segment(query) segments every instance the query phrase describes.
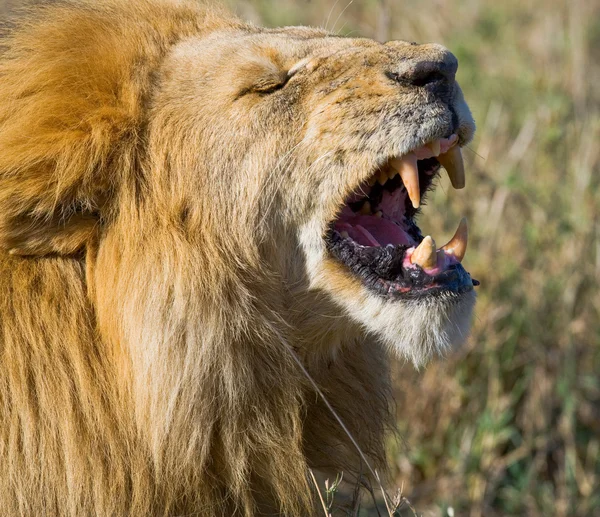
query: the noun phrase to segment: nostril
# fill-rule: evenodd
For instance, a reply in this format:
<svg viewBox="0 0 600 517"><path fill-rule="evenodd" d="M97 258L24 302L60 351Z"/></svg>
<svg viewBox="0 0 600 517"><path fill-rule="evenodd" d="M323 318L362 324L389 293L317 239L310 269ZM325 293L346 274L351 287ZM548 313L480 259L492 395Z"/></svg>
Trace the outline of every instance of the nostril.
<svg viewBox="0 0 600 517"><path fill-rule="evenodd" d="M438 71L429 72L417 74L410 79L410 83L416 86L420 86L420 87L437 82L442 81L446 79L445 75Z"/></svg>
<svg viewBox="0 0 600 517"><path fill-rule="evenodd" d="M427 85L447 80L447 76L438 70L430 71L422 70L407 74L400 74L392 72L386 72L386 76L390 79L401 84L423 87Z"/></svg>

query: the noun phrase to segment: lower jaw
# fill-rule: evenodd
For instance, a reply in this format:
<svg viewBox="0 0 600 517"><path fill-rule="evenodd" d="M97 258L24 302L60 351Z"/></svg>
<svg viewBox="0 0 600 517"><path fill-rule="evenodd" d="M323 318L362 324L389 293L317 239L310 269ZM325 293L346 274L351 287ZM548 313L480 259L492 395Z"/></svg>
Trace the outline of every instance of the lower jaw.
<svg viewBox="0 0 600 517"><path fill-rule="evenodd" d="M392 299L417 299L442 296L447 297L459 296L473 290L473 284L469 275L460 264L446 270L441 274L425 282L418 286L407 286L403 283L380 279L374 282L364 282L365 286L380 295Z"/></svg>
<svg viewBox="0 0 600 517"><path fill-rule="evenodd" d="M395 300L406 299L418 299L438 297L456 297L473 290L473 286L477 285L460 263L449 255L440 254L441 263L431 269L424 269L411 263L411 255L415 248L414 246L401 245L378 247L365 246L348 239L344 239L336 230L330 230L326 239L328 251L332 258L343 265L349 274L357 278L369 291L383 298Z"/></svg>
<svg viewBox="0 0 600 517"><path fill-rule="evenodd" d="M391 354L410 361L417 367L423 366L435 356L442 356L464 344L469 334L473 309L476 298L474 288L466 286L462 289L428 287L421 293L414 289L410 294L397 294L386 292L348 272L338 261L330 258L324 262L326 275L321 276L320 285L330 292L337 304L344 308L344 312L369 336L375 337L380 344ZM327 285L321 284L326 279Z"/></svg>

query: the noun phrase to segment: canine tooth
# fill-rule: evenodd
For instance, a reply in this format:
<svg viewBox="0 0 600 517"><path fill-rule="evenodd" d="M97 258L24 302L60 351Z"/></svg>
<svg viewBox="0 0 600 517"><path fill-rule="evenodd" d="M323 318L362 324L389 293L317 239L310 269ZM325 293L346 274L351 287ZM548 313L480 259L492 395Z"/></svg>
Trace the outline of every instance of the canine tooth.
<svg viewBox="0 0 600 517"><path fill-rule="evenodd" d="M372 176L368 181L368 185L372 187L373 186L374 186L377 181L377 177L376 176Z"/></svg>
<svg viewBox="0 0 600 517"><path fill-rule="evenodd" d="M375 214L376 217L381 218L382 216L382 211L377 211Z"/></svg>
<svg viewBox="0 0 600 517"><path fill-rule="evenodd" d="M428 146L432 151L432 152L435 157L439 156L440 152L440 148L441 148L439 139L429 143Z"/></svg>
<svg viewBox="0 0 600 517"><path fill-rule="evenodd" d="M363 215L367 215L371 214L372 210L371 211L371 206L369 201L366 201L362 206L359 211L360 214Z"/></svg>
<svg viewBox="0 0 600 517"><path fill-rule="evenodd" d="M339 234L344 238L349 238L349 233L347 231L343 231Z"/></svg>
<svg viewBox="0 0 600 517"><path fill-rule="evenodd" d="M409 197L414 208L418 208L420 204L420 192L419 177L417 163L417 156L413 153L409 153L401 159L394 159L391 161L392 167L398 171L406 188Z"/></svg>
<svg viewBox="0 0 600 517"><path fill-rule="evenodd" d="M387 181L388 177L387 173L383 170L381 170L379 174L378 180L379 184L383 186Z"/></svg>
<svg viewBox="0 0 600 517"><path fill-rule="evenodd" d="M467 220L464 216L461 220L455 233L451 240L440 249L452 255L461 263L466 253L468 238L468 231Z"/></svg>
<svg viewBox="0 0 600 517"><path fill-rule="evenodd" d="M461 150L459 146L454 146L445 153L438 156L438 160L440 163L446 170L451 181L452 185L455 189L462 189L465 185L465 173L463 160Z"/></svg>
<svg viewBox="0 0 600 517"><path fill-rule="evenodd" d="M436 246L435 242L431 236L426 236L416 249L415 249L410 258L412 264L416 264L423 268L433 269L437 264L437 259Z"/></svg>

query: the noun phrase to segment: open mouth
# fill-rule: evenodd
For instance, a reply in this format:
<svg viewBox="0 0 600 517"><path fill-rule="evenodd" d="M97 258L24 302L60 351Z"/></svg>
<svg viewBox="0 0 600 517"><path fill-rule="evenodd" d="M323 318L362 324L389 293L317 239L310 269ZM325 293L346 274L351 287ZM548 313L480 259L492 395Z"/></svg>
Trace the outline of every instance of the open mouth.
<svg viewBox="0 0 600 517"><path fill-rule="evenodd" d="M403 156L390 159L348 197L337 218L331 222L325 240L330 253L363 281L366 286L380 295L392 297L416 297L446 293L462 294L480 283L471 278L461 265L467 246L467 226L465 218L461 221L453 238L445 245L438 249L430 236L423 237L415 219L423 196L430 189L442 166L446 169L454 188L464 188L464 168L457 135L453 134L447 138L437 139Z"/></svg>

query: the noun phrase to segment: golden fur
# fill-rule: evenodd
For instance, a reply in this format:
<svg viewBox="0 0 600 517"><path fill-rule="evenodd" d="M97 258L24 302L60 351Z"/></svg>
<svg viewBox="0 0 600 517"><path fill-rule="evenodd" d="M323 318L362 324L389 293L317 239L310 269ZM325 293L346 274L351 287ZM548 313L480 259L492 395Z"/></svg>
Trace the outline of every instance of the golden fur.
<svg viewBox="0 0 600 517"><path fill-rule="evenodd" d="M400 95L375 74L399 58L416 60L444 52L440 47L340 38L307 27L265 31L185 0L88 0L80 2L62 1L33 8L4 38L0 67L0 247L0 424L0 511L3 515L98 516L310 514L312 499L306 467L356 473L361 467L356 451L294 363L290 349L299 356L375 466L384 465L383 433L390 419L385 344L394 346L419 363L431 352L463 340L473 299L406 308L376 300L321 250L323 229L348 194L388 152L400 154L419 142L419 126L408 114L381 131L387 113L409 105L414 113L444 122L442 111L411 92ZM473 133L472 122L458 92L454 101L464 142ZM287 97L273 95L294 65L300 70L285 87ZM398 317L414 329L403 335Z"/></svg>

